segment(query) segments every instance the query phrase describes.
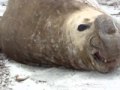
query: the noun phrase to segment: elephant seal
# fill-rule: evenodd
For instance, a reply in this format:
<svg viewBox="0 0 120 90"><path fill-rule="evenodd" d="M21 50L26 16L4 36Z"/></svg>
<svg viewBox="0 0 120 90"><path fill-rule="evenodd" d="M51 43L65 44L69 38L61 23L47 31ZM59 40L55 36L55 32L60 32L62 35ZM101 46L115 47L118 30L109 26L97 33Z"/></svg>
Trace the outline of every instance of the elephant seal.
<svg viewBox="0 0 120 90"><path fill-rule="evenodd" d="M8 6L6 11L0 23L0 47L2 51L3 52L9 57L15 60L26 64L31 63L46 65L58 65L68 67L73 67L71 68L82 70L82 69L87 70L94 70L105 73L105 72L109 72L113 70L117 67L119 66L120 57L120 27L118 22L108 15L103 12L98 8L93 7L93 6L88 3L87 2L86 4L87 0L9 0Z"/></svg>

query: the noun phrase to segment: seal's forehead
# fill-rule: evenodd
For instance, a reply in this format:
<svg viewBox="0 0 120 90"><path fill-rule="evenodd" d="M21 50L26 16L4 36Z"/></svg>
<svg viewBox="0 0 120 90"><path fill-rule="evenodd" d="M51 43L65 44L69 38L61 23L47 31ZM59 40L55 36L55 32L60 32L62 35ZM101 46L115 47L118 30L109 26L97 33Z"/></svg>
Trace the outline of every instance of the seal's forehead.
<svg viewBox="0 0 120 90"><path fill-rule="evenodd" d="M103 14L103 13L96 9L91 7L87 7L83 9L82 9L80 13L79 11L80 18L84 19L88 19L93 21L96 17L102 14Z"/></svg>
<svg viewBox="0 0 120 90"><path fill-rule="evenodd" d="M94 8L90 7L85 7L85 8L79 11L77 11L72 14L68 17L68 23L72 23L80 25L78 24L83 23L84 23L85 20L88 20L89 22L93 22L96 18L98 16L102 14L103 14L103 13Z"/></svg>

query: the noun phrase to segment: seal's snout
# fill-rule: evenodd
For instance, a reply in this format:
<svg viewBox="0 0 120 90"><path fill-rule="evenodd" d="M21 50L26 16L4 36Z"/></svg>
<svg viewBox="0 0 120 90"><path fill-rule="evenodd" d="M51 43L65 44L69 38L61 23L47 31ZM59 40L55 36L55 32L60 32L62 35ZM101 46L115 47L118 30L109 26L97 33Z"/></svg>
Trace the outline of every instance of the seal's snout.
<svg viewBox="0 0 120 90"><path fill-rule="evenodd" d="M95 21L95 26L98 31L99 29L98 33L99 31L99 34L109 35L110 34L114 34L116 31L116 26L115 28L114 23L112 19L112 18L105 15L101 15L97 17Z"/></svg>
<svg viewBox="0 0 120 90"><path fill-rule="evenodd" d="M105 15L101 15L97 17L94 23L97 34L99 37L101 44L99 46L99 53L101 53L96 55L98 58L98 56L101 57L101 56L105 58L103 59L107 62L111 61L116 60L116 56L117 58L120 54L120 40L119 42L120 38L119 26L118 24L114 19L113 21L112 17Z"/></svg>
<svg viewBox="0 0 120 90"><path fill-rule="evenodd" d="M120 24L116 21L118 20L116 20L111 17L107 15L103 14L104 15L97 16L97 18L95 20L93 25L95 33L94 34L91 38L90 40L90 44L92 48L91 50L90 57L91 59L94 63L96 69L101 72L108 72L113 70L118 66L120 65Z"/></svg>

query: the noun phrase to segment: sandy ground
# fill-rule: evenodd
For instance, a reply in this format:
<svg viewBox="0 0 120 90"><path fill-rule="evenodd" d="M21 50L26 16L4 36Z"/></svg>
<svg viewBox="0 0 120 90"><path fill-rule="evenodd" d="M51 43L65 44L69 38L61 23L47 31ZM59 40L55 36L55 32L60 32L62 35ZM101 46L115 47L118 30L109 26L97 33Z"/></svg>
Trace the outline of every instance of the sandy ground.
<svg viewBox="0 0 120 90"><path fill-rule="evenodd" d="M120 88L120 68L119 68L113 72L108 74L103 74L93 71L79 71L75 70L67 69L63 67L53 68L54 67L49 68L33 66L24 65L11 60L9 60L2 54L0 54L0 90L119 90ZM99 0L100 4L101 2L101 7L108 13L113 15L115 18L119 19L120 15L120 6L117 2L117 7L114 3L114 1L117 1L118 3L118 0ZM0 16L2 16L5 10L7 0L0 0Z"/></svg>

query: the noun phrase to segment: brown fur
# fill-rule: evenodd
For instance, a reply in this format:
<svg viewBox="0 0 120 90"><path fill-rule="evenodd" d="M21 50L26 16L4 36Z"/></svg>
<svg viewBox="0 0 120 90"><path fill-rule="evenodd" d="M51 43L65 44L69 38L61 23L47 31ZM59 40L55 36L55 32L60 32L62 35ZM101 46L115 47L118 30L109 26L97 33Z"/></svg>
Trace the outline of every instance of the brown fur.
<svg viewBox="0 0 120 90"><path fill-rule="evenodd" d="M28 63L30 59L30 62L45 63L49 63L64 64L69 65L69 61L66 61L73 58L75 58L70 55L69 55L68 47L66 44L68 43L65 34L64 30L65 31L63 26L66 18L71 14L74 12L79 10L86 6L85 5L79 2L72 0L25 0L21 1L13 0L12 1L10 0L8 5L7 10L2 20L2 28L3 32L0 34L4 35L1 38L3 42L2 48L5 53L10 57L18 61L24 62ZM57 63L56 62L55 60L57 60ZM53 43L52 41L53 39ZM58 48L57 46L58 44Z"/></svg>
<svg viewBox="0 0 120 90"><path fill-rule="evenodd" d="M82 33L77 31L77 28L79 24L84 23L93 23L97 17L98 16L104 13L97 10L91 6L85 3L74 0L10 0L6 11L1 21L0 34L0 45L2 49L3 52L9 57L10 57L15 60L18 61L25 63L50 64L48 65L61 65L78 69L82 69L93 70L95 69L95 67L90 59L90 58L87 51L87 44L90 37L93 33L95 34L96 32L93 24L90 29Z"/></svg>

